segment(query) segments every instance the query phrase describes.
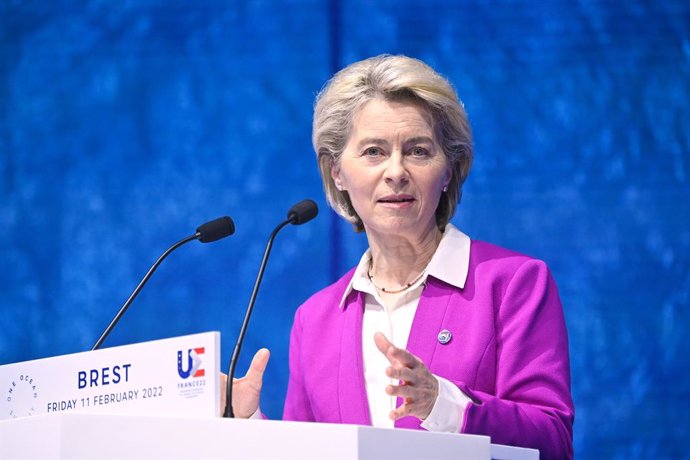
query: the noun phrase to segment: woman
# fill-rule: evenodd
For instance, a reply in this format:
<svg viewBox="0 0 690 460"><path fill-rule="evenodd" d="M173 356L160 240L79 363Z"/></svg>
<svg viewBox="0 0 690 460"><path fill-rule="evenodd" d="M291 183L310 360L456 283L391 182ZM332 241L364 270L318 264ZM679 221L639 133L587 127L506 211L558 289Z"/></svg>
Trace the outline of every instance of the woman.
<svg viewBox="0 0 690 460"><path fill-rule="evenodd" d="M312 138L328 200L335 210L367 236L369 247L357 266L332 285L310 297L296 312L290 343L290 375L284 419L397 427L489 435L492 442L540 449L542 459L572 457L573 404L571 400L567 335L556 286L545 263L483 242L472 240L450 224L472 161L473 151L468 118L451 85L423 62L402 56L380 56L355 63L336 74L317 97ZM262 374L268 359L267 349L256 354L247 376L236 382L234 404L238 416L248 417L257 411Z"/></svg>

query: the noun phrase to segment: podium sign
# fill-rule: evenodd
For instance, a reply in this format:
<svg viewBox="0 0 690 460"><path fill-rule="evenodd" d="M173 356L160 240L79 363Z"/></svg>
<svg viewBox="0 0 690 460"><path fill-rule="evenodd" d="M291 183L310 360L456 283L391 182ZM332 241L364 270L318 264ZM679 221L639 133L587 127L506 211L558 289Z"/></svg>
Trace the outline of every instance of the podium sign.
<svg viewBox="0 0 690 460"><path fill-rule="evenodd" d="M55 357L0 366L0 420L42 414L80 412L118 414L200 417L215 417L220 415L220 336L217 331Z"/></svg>

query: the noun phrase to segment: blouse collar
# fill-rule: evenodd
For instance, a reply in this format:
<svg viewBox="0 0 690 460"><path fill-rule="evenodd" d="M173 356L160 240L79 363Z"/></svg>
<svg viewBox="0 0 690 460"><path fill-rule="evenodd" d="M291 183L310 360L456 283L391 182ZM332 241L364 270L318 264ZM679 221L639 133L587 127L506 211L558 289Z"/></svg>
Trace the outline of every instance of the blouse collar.
<svg viewBox="0 0 690 460"><path fill-rule="evenodd" d="M425 277L431 276L463 290L468 275L471 239L449 222L446 227L438 247L427 267ZM339 304L339 308L343 308L347 296L354 290L367 293L371 293L371 282L368 276L369 262L371 258L371 252L368 248L361 258L350 281L345 290Z"/></svg>

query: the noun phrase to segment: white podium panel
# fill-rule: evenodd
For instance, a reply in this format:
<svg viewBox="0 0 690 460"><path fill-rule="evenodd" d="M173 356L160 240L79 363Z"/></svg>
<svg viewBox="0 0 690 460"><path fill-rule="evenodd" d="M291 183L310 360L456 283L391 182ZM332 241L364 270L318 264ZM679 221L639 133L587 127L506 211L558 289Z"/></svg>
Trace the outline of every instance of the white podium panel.
<svg viewBox="0 0 690 460"><path fill-rule="evenodd" d="M211 417L220 415L220 336L217 331L191 335L11 364L0 366L0 420L44 414L56 414L77 412Z"/></svg>
<svg viewBox="0 0 690 460"><path fill-rule="evenodd" d="M491 460L539 460L539 451L535 449L521 448L511 446L492 444L491 447Z"/></svg>
<svg viewBox="0 0 690 460"><path fill-rule="evenodd" d="M258 460L263 459L306 460L314 459L373 460L392 458L399 460L428 458L466 460L489 460L491 451L490 438L481 436L435 433L407 430L381 429L363 426L255 420L184 418L70 413L29 417L0 422L0 459L210 459L214 458Z"/></svg>

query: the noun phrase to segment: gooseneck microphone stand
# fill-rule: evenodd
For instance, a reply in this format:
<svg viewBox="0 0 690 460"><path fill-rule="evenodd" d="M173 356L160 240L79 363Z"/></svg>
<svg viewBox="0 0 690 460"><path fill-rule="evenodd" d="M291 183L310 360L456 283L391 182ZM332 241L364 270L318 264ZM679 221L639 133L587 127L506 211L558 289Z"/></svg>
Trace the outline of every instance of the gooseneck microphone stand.
<svg viewBox="0 0 690 460"><path fill-rule="evenodd" d="M283 222L276 227L271 234L268 240L254 286L235 347L230 362L226 385L226 403L223 416L229 418L234 418L234 413L232 405L232 391L235 369L249 321L252 312L274 240L279 231L289 224L300 225L307 222L315 217L318 213L318 208L315 202L307 199L300 202L293 206L288 213L288 219Z"/></svg>

